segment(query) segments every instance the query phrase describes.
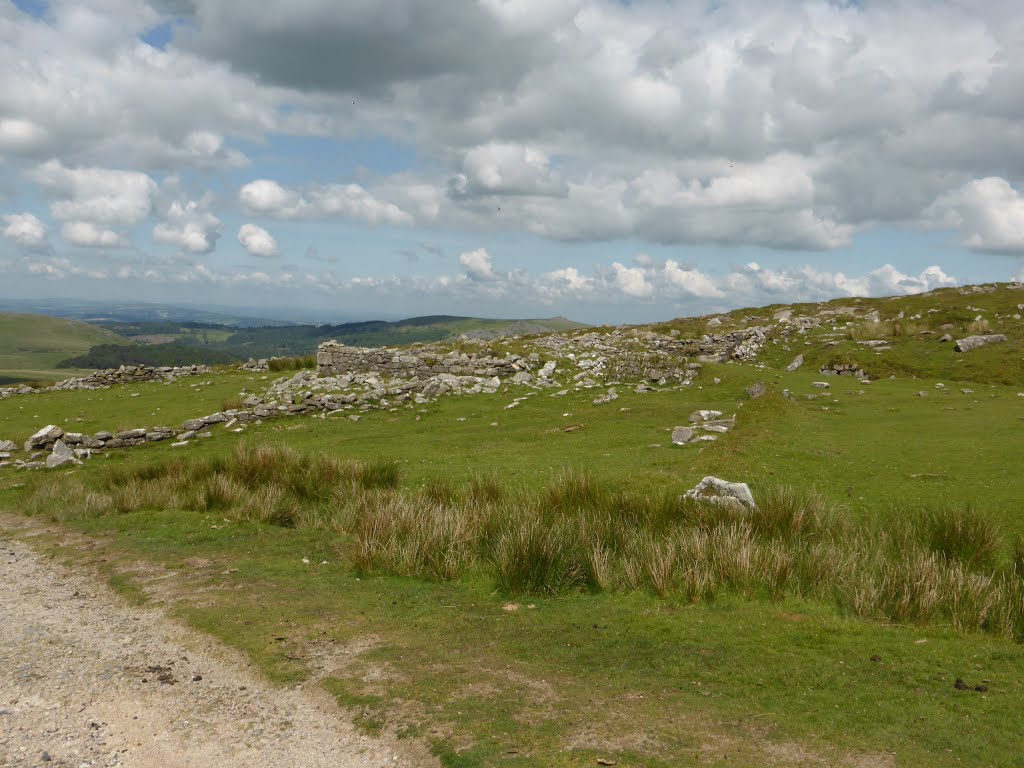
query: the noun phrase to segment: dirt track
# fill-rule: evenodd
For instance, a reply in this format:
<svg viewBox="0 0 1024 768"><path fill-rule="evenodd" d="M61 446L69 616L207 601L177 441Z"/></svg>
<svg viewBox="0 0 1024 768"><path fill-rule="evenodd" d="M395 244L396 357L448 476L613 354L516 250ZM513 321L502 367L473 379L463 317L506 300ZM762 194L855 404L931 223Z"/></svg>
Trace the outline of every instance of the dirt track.
<svg viewBox="0 0 1024 768"><path fill-rule="evenodd" d="M0 766L128 766L174 768L189 766L316 767L409 766L421 763L387 738L370 738L355 730L326 694L313 690L273 688L248 669L248 662L209 639L168 619L160 610L133 607L114 594L98 579L75 573L40 556L20 541L0 538Z"/></svg>

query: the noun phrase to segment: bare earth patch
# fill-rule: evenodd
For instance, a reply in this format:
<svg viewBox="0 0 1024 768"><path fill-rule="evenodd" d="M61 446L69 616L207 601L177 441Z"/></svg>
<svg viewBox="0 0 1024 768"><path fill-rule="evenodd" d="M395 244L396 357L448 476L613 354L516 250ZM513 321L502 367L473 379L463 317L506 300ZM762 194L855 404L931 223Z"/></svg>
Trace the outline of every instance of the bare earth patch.
<svg viewBox="0 0 1024 768"><path fill-rule="evenodd" d="M327 694L318 690L276 688L263 681L241 656L167 618L160 610L129 606L95 578L80 575L44 558L19 541L0 539L0 766L137 766L144 768L223 765L331 767L435 764L417 744L367 736L357 730Z"/></svg>

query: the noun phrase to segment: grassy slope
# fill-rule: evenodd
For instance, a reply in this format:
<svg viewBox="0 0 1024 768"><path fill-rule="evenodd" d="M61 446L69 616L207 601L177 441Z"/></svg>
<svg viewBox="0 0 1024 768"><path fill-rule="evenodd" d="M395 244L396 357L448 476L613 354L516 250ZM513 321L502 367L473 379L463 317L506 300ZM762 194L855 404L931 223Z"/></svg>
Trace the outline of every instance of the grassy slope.
<svg viewBox="0 0 1024 768"><path fill-rule="evenodd" d="M86 351L93 345L105 343L130 343L111 331L78 321L41 315L0 313L0 378L23 380L59 380L82 372L69 369L56 369L56 364L66 358Z"/></svg>
<svg viewBox="0 0 1024 768"><path fill-rule="evenodd" d="M227 523L212 514L138 513L69 523L110 542L102 554L128 571L140 556L176 573L177 597L165 594L184 618L248 652L271 676L286 682L326 672L328 688L371 730L383 725L434 740L448 765L594 765L594 758L611 756L623 765L840 763L847 755L867 754L872 765L892 751L898 765L1015 764L1024 734L1024 651L1008 641L932 627L885 626L844 617L832 608L795 600L775 604L732 599L695 607L643 594L585 595L540 599L510 614L485 580L438 584L388 577L360 579L338 560L334 534ZM795 373L736 365L709 366L691 390L637 395L620 388L620 400L595 407L593 391L554 398L539 392L514 411L503 408L522 390L469 398L448 398L417 412L373 413L358 421L306 418L266 423L246 436L352 457L397 459L411 485L442 476L461 481L476 473L496 473L504 483L539 485L568 465L590 470L615 485L658 492L688 488L706 473L750 482L756 494L777 482L820 491L856 516L887 516L896 504L972 503L1011 533L1024 533L1024 478L1015 466L1024 449L1024 400L1013 386L971 383L974 394L934 387L936 379L900 377L867 385L835 377L827 394L809 385L820 377L810 363ZM177 423L267 383L260 375L231 372L199 381L29 396L0 401L0 424L19 442L47 420L79 431ZM698 406L739 413L736 430L704 448L672 448L667 431ZM180 451L163 444L113 455L79 470L93 475L117 466L166 461ZM825 359L828 328L766 350L764 359L782 365L798 351ZM238 437L215 428L216 437L186 449L200 455L227 455ZM1005 364L967 361L973 378L996 377ZM916 357L910 340L879 356L911 364ZM775 393L749 402L742 389L759 378ZM990 684L986 694L953 690L956 677ZM894 314L903 302L936 302L932 296L878 304ZM17 487L0 494L0 505L16 502ZM24 476L0 474L0 483L19 484ZM986 295L957 298L979 308ZM947 344L928 347L955 361ZM560 427L581 422L585 430L567 434ZM783 387L798 395L790 401L777 395Z"/></svg>

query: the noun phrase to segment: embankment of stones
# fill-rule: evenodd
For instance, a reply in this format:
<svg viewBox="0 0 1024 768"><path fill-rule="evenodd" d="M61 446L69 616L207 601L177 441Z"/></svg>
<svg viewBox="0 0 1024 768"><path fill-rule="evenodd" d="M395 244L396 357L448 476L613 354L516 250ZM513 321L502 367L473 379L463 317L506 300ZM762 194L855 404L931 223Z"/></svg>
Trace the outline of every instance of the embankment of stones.
<svg viewBox="0 0 1024 768"><path fill-rule="evenodd" d="M351 347L335 341L319 344L317 355L317 373L321 376L331 376L349 373L375 373L386 374L396 378L428 377L440 374L448 374L457 376L504 377L532 369L540 360L536 354L526 358L510 354L502 358L455 351L444 354L431 350L401 350L390 348Z"/></svg>

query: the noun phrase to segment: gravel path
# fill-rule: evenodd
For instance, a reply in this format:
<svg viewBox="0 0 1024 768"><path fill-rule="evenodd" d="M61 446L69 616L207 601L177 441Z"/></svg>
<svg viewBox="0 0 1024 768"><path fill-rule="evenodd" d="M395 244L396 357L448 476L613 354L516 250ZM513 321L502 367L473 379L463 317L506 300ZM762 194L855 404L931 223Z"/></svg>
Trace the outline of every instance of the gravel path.
<svg viewBox="0 0 1024 768"><path fill-rule="evenodd" d="M406 766L421 764L422 754L414 758L389 739L368 737L355 730L326 694L313 690L273 688L248 669L246 660L210 639L170 620L158 610L129 606L97 579L75 573L41 557L20 541L0 539L0 766L128 766L174 768L189 766L305 767Z"/></svg>

